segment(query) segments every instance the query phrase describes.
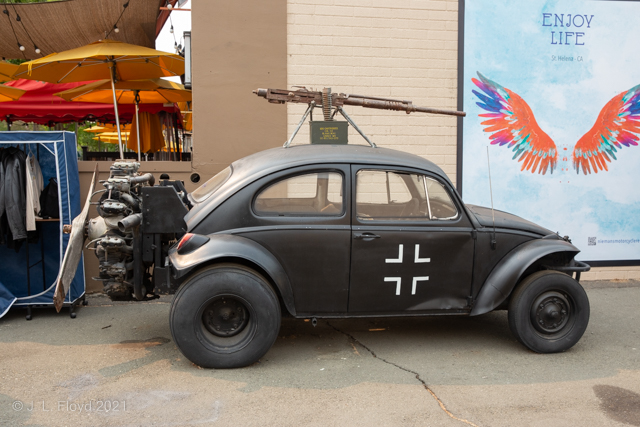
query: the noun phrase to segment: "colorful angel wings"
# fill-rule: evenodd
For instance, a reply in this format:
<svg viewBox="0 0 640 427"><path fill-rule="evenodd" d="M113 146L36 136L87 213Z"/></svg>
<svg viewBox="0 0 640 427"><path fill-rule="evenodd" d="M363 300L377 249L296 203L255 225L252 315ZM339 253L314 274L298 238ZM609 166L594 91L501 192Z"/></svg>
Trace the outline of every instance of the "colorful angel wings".
<svg viewBox="0 0 640 427"><path fill-rule="evenodd" d="M481 100L476 104L488 113L478 114L488 119L480 123L485 127L484 132L490 132L491 144L508 145L514 153L513 159L523 162L521 169L544 174L548 171L553 172L557 165L558 155L555 143L539 126L529 105L517 94L488 79L478 72L480 80L472 78L473 83L483 92L472 91ZM576 142L572 155L573 166L578 174L581 169L586 176L592 169L596 173L600 170L608 170L607 163L617 159L615 153L624 146L637 146L640 132L640 84L610 99L601 111L593 127Z"/></svg>

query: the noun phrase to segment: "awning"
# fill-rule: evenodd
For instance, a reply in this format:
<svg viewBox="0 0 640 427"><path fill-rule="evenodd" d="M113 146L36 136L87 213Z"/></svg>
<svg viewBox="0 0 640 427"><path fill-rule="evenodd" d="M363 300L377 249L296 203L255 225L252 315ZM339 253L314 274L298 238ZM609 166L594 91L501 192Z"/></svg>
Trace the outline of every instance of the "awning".
<svg viewBox="0 0 640 427"><path fill-rule="evenodd" d="M49 54L79 47L103 39L108 32L110 39L146 47L154 48L158 30L156 26L167 19L168 11L160 11L159 7L166 5L166 0L125 1L121 0L73 0L36 3L0 3L0 57L23 59L36 59ZM19 50L18 42L25 47L24 53ZM41 54L36 54L34 45L41 49ZM112 31L116 21L119 32ZM128 7L122 8L124 3L128 3Z"/></svg>
<svg viewBox="0 0 640 427"><path fill-rule="evenodd" d="M114 123L115 118L113 105L109 104L74 102L66 101L52 94L79 86L91 82L79 82L60 84L48 83L30 80L22 79L5 83L5 85L28 91L19 100L0 103L0 120L33 122L38 124L63 123L88 120L93 120ZM140 104L140 111L155 113L162 111L174 113L180 112L175 104ZM135 105L118 104L119 112L121 122L131 122L135 114Z"/></svg>

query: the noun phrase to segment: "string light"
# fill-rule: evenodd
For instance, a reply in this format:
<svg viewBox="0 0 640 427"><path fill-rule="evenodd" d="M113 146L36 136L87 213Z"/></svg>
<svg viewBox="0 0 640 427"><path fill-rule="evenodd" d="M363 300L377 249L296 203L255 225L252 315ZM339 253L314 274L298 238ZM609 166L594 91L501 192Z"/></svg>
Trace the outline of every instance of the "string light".
<svg viewBox="0 0 640 427"><path fill-rule="evenodd" d="M118 33L121 31L120 30L117 25L120 20L121 20L122 16L126 10L129 5L130 1L128 1L122 5L123 9L115 23L109 32L105 32L105 38L106 40L111 33L112 32Z"/></svg>
<svg viewBox="0 0 640 427"><path fill-rule="evenodd" d="M38 54L42 53L41 52L41 50L34 44L35 53Z"/></svg>
<svg viewBox="0 0 640 427"><path fill-rule="evenodd" d="M170 33L173 34L174 32L174 28L172 24L170 28Z"/></svg>
<svg viewBox="0 0 640 427"><path fill-rule="evenodd" d="M17 37L17 35L13 26L12 22L10 18L10 14L7 8L6 3L3 12L9 21L10 26L15 38L17 44L24 58L27 59L25 54L24 53L25 48L24 47L20 42ZM15 11L15 6L14 9Z"/></svg>

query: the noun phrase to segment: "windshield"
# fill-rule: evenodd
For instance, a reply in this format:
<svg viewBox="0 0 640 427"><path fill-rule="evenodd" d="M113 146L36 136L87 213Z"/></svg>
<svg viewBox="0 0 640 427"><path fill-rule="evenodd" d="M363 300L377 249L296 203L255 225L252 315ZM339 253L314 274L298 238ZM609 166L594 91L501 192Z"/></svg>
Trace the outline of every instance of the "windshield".
<svg viewBox="0 0 640 427"><path fill-rule="evenodd" d="M224 184L228 180L232 173L231 165L218 173L203 184L197 189L191 193L191 196L196 203L202 202L210 196Z"/></svg>

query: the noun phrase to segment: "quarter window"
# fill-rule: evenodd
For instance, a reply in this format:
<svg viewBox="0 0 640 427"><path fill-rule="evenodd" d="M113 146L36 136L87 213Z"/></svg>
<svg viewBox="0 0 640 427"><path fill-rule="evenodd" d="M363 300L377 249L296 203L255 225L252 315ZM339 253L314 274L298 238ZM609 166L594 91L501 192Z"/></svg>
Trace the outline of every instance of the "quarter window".
<svg viewBox="0 0 640 427"><path fill-rule="evenodd" d="M359 220L398 220L413 221L436 220L450 220L459 217L456 207L445 188L440 182L424 175L397 171L369 170L360 170L356 177L356 213Z"/></svg>
<svg viewBox="0 0 640 427"><path fill-rule="evenodd" d="M262 190L254 200L254 210L258 215L271 216L340 216L343 212L343 178L341 174L336 172L318 172L309 174L299 175L286 178L275 183Z"/></svg>
<svg viewBox="0 0 640 427"><path fill-rule="evenodd" d="M202 202L210 196L216 191L228 180L232 173L231 165L220 172L203 184L197 189L191 193L191 196L196 203Z"/></svg>

